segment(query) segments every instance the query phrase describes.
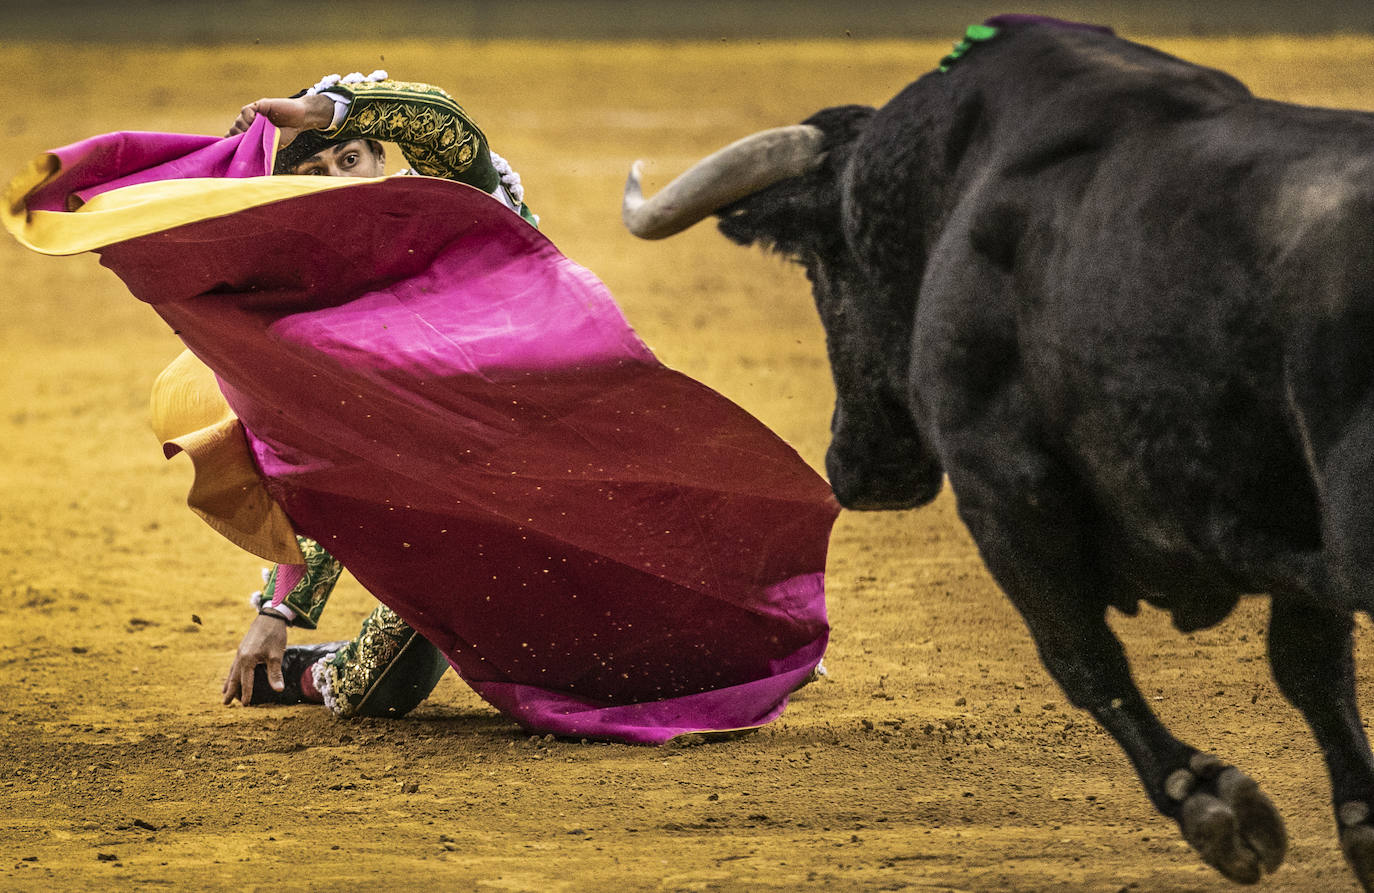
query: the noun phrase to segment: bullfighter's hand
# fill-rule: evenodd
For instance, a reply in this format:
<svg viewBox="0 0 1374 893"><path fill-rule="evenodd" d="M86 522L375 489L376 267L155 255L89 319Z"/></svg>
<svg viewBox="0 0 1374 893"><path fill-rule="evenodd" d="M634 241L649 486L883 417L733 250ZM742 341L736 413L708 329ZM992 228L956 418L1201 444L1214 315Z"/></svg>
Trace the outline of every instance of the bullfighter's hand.
<svg viewBox="0 0 1374 893"><path fill-rule="evenodd" d="M274 690L281 691L284 687L281 663L287 643L287 624L284 619L260 614L256 617L240 644L233 663L222 688L224 703L229 704L237 697L244 706L251 706L254 672L258 664L266 663L268 681Z"/></svg>
<svg viewBox="0 0 1374 893"><path fill-rule="evenodd" d="M317 94L295 98L264 98L244 106L226 135L231 136L246 131L260 114L264 116L281 131L280 145L289 145L300 131L308 129L327 129L333 120L334 110L333 100L326 96Z"/></svg>

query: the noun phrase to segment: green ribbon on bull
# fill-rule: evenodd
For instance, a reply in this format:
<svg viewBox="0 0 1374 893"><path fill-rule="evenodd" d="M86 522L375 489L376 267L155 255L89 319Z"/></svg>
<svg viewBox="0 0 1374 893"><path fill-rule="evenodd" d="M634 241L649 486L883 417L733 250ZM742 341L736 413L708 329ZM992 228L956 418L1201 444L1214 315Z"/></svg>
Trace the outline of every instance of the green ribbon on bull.
<svg viewBox="0 0 1374 893"><path fill-rule="evenodd" d="M981 24L972 25L967 28L963 39L954 45L952 51L941 60L938 69L941 73L947 72L952 65L966 54L979 43L984 42L996 36L998 32L998 27Z"/></svg>

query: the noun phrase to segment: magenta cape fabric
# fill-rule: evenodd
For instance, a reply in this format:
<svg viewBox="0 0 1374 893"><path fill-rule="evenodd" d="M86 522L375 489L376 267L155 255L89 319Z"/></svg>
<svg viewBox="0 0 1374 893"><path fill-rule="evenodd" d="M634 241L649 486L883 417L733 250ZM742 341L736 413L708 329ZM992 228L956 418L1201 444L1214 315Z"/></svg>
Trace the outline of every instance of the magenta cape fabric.
<svg viewBox="0 0 1374 893"><path fill-rule="evenodd" d="M714 391L661 365L630 328L602 283L493 198L467 186L437 179L398 177L295 198L108 246L101 257L213 370L247 430L261 472L299 530L331 550L366 588L435 644L479 695L533 732L658 743L681 733L757 726L774 719L821 658L828 637L822 578L828 538L837 510L826 484L767 428ZM115 134L129 157L158 157L156 150L128 148L175 137ZM51 208L75 188L99 190L99 184L66 180L44 190ZM236 139L190 147L220 165ZM58 151L67 170L80 170L89 142ZM130 167L101 174L128 178Z"/></svg>
<svg viewBox="0 0 1374 893"><path fill-rule="evenodd" d="M241 178L270 174L274 131L265 120L256 122L249 132L227 139L196 135L137 132L122 132L102 135L52 151L62 162L61 174L27 197L26 206L31 210L69 211L69 196L74 196L84 202L101 193L134 184L161 180L198 177Z"/></svg>

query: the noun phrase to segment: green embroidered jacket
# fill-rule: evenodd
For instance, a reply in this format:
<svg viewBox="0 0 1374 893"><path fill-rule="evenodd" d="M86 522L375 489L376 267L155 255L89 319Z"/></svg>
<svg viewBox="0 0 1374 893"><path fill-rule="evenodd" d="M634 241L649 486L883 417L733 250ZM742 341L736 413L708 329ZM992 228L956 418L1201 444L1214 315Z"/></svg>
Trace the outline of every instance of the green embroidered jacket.
<svg viewBox="0 0 1374 893"><path fill-rule="evenodd" d="M416 173L459 181L491 193L500 185L500 176L492 165L486 137L462 108L442 89L425 84L385 80L330 86L329 92L344 96L350 101L348 114L338 128L323 134L330 139L349 138L371 139L396 143Z"/></svg>
<svg viewBox="0 0 1374 893"><path fill-rule="evenodd" d="M372 139L397 144L414 171L419 174L458 181L490 193L501 186L500 175L492 164L487 139L465 110L442 89L427 84L389 80L330 86L328 92L346 97L350 103L347 115L338 127L323 134L330 139ZM537 227L536 219L528 207L520 203L519 212L526 221Z"/></svg>

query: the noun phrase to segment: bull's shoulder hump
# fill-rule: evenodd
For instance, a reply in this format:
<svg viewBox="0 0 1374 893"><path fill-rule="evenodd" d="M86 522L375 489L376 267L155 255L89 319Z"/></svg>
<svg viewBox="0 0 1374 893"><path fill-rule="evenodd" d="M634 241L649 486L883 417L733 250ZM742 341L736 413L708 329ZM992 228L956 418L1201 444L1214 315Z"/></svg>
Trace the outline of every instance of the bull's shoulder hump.
<svg viewBox="0 0 1374 893"><path fill-rule="evenodd" d="M1036 89L1059 85L1090 91L1100 90L1108 94L1120 91L1131 92L1141 88L1193 88L1231 101L1251 96L1249 89L1239 80L1226 72L1190 61L1153 47L1106 33L1039 26L1026 26L1008 33L1003 40L993 42L993 46L1004 51L999 61L992 52L983 57L996 67L992 74L1014 77L1016 81Z"/></svg>

